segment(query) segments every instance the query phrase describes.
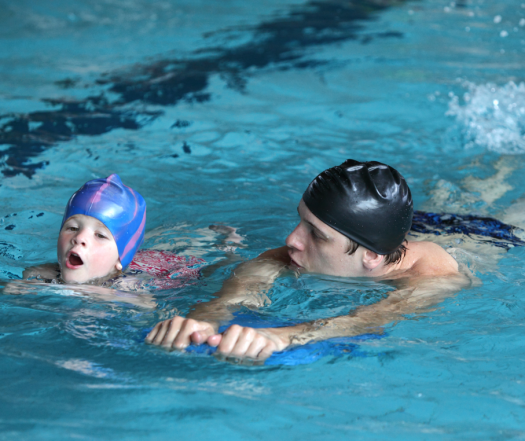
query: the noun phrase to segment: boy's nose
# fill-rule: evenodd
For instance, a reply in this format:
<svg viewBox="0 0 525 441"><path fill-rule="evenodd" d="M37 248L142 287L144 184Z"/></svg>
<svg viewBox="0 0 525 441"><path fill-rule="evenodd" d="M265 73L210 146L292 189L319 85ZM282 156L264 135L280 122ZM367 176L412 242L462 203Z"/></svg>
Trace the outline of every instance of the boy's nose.
<svg viewBox="0 0 525 441"><path fill-rule="evenodd" d="M79 231L78 234L73 237L73 243L78 244L84 246L87 244L87 236L85 232L83 231Z"/></svg>
<svg viewBox="0 0 525 441"><path fill-rule="evenodd" d="M295 249L299 251L303 251L304 249L304 243L302 239L301 229L301 225L299 224L290 234L287 238L285 244L290 248L291 248Z"/></svg>

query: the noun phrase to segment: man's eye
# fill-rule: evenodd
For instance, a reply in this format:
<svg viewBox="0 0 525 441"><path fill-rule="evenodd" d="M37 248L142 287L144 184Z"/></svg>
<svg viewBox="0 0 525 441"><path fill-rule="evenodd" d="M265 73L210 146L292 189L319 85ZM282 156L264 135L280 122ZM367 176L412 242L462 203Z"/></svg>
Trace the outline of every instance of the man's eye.
<svg viewBox="0 0 525 441"><path fill-rule="evenodd" d="M78 231L78 227L72 226L70 226L66 228L69 230L72 231Z"/></svg>
<svg viewBox="0 0 525 441"><path fill-rule="evenodd" d="M315 239L321 240L325 240L325 238L319 235L317 232L313 231L312 234Z"/></svg>

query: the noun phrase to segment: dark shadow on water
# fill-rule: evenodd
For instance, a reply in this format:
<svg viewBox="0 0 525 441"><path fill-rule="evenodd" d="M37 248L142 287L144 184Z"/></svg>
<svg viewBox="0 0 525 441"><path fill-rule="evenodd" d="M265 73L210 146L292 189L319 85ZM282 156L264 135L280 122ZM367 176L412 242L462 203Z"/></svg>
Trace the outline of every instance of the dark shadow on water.
<svg viewBox="0 0 525 441"><path fill-rule="evenodd" d="M34 112L23 115L0 115L0 144L6 144L11 147L3 151L4 159L2 172L6 178L22 174L30 178L36 170L47 165L47 161L28 163L49 147L61 142L68 141L77 135L89 135L94 136L103 134L117 128L136 130L148 121L158 116L161 112L139 113L127 110L123 110L108 102L102 97L90 97L82 101L72 102L53 100L45 101L56 110Z"/></svg>
<svg viewBox="0 0 525 441"><path fill-rule="evenodd" d="M175 105L181 101L202 103L211 100L211 95L206 92L211 76L218 75L223 78L229 87L243 93L251 73L262 69L287 70L311 69L329 63L309 57L312 48L354 40L363 44L368 44L377 39L402 37L401 33L381 31L360 36L364 21L371 22L377 13L406 1L368 0L345 1L334 0L330 1L311 1L293 8L283 16L261 23L253 28L236 28L230 32L245 32L253 35L250 42L233 47L213 47L195 52L187 59L166 59L135 66L127 73L108 73L96 82L118 96L115 101L109 101L103 94L80 101L50 100L45 101L54 109L24 114L0 115L0 144L9 146L3 153L2 173L6 178L22 174L30 178L39 169L47 165L47 161L37 161L38 156L46 149L60 142L71 140L76 135L100 135L118 128L137 130L162 113L131 111L123 106L135 103L161 105ZM64 80L68 87L74 87L76 82Z"/></svg>

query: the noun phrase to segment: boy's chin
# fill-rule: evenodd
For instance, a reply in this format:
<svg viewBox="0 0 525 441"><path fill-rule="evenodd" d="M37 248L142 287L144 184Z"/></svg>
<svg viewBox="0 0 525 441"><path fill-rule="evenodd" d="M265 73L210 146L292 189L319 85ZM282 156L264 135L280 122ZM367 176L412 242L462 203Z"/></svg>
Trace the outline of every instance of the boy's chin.
<svg viewBox="0 0 525 441"><path fill-rule="evenodd" d="M64 282L70 284L97 284L102 283L109 279L113 277L113 272L102 276L98 275L86 274L85 272L73 271L65 269L67 270L62 272L61 277Z"/></svg>
<svg viewBox="0 0 525 441"><path fill-rule="evenodd" d="M65 283L76 284L80 284L84 283L89 282L91 278L87 275L85 274L81 274L77 272L66 271L62 271L61 275L62 279Z"/></svg>

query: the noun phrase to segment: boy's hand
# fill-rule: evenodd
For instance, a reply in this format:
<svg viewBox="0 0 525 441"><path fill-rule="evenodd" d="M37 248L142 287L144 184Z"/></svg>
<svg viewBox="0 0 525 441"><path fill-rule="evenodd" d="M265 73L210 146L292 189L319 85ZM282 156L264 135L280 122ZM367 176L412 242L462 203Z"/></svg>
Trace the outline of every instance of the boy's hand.
<svg viewBox="0 0 525 441"><path fill-rule="evenodd" d="M36 294L36 292L35 287L27 286L27 283L17 282L8 282L5 286L3 290L3 294L17 295L31 293Z"/></svg>
<svg viewBox="0 0 525 441"><path fill-rule="evenodd" d="M213 325L207 322L176 316L174 318L158 323L148 335L145 340L148 343L159 345L166 348L172 348L182 350L192 343L199 344L206 342L207 339L218 332Z"/></svg>

